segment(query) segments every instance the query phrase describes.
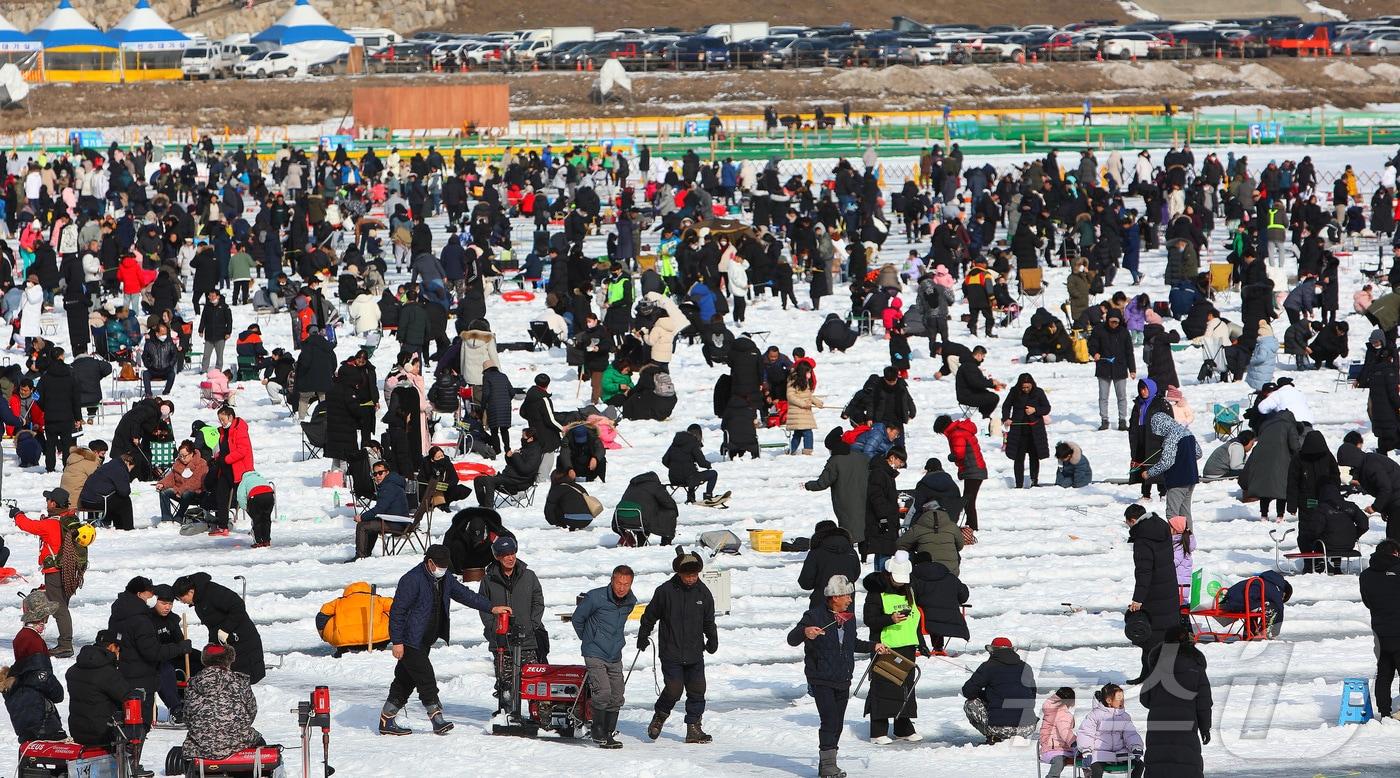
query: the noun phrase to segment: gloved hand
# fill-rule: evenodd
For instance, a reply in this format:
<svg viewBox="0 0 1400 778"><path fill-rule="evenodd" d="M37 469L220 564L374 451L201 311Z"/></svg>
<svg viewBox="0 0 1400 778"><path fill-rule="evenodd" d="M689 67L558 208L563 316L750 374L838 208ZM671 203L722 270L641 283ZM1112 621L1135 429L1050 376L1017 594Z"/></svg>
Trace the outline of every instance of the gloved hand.
<svg viewBox="0 0 1400 778"><path fill-rule="evenodd" d="M238 639L237 635L229 633L221 629L217 631L217 636L220 643L230 645L237 643Z"/></svg>
<svg viewBox="0 0 1400 778"><path fill-rule="evenodd" d="M718 651L718 641L717 636L707 639L705 648L706 652L713 655Z"/></svg>
<svg viewBox="0 0 1400 778"><path fill-rule="evenodd" d="M9 516L13 519L22 512L17 505L11 505L8 509Z"/></svg>
<svg viewBox="0 0 1400 778"><path fill-rule="evenodd" d="M647 649L650 644L649 636L639 635L637 641L637 648L643 651Z"/></svg>
<svg viewBox="0 0 1400 778"><path fill-rule="evenodd" d="M179 651L184 654L193 650L192 641L185 639L180 642L179 647Z"/></svg>
<svg viewBox="0 0 1400 778"><path fill-rule="evenodd" d="M1211 735L1209 730L1201 730L1200 735L1201 741L1203 745L1208 745L1211 739Z"/></svg>
<svg viewBox="0 0 1400 778"><path fill-rule="evenodd" d="M954 454L950 453L947 457L947 461L954 463L958 460Z"/></svg>

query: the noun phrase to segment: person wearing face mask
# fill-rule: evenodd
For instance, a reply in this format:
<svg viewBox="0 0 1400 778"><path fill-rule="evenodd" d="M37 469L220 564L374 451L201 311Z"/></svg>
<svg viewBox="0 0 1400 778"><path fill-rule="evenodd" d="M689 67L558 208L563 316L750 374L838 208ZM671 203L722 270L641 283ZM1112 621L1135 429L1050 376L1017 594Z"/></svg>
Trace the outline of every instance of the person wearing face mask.
<svg viewBox="0 0 1400 778"><path fill-rule="evenodd" d="M219 432L219 442L213 463L215 471L215 516L209 532L210 536L229 536L228 512L236 491L245 474L254 470L254 461L247 422L237 417L232 407L224 406L218 410ZM258 538L256 542L261 542L267 538Z"/></svg>
<svg viewBox="0 0 1400 778"><path fill-rule="evenodd" d="M145 368L142 373L145 397L152 397L151 378L162 378L167 380L162 394L169 395L173 389L180 359L180 349L170 337L169 328L163 323L157 325L153 331L152 337L145 342L142 352L142 362Z"/></svg>
<svg viewBox="0 0 1400 778"><path fill-rule="evenodd" d="M208 572L196 572L176 578L169 593L186 606L192 606L199 620L208 630L208 643L235 646L238 653L232 668L247 675L251 684L256 684L266 676L261 636L249 614L244 598L230 589L214 581Z"/></svg>
<svg viewBox="0 0 1400 778"><path fill-rule="evenodd" d="M42 636L49 618L60 606L48 598L43 591L36 590L24 598L22 616L23 626L13 641L15 660L8 668L0 668L0 685L13 730L21 743L32 740L63 740L67 738L56 704L64 700L64 687L54 674L51 660Z"/></svg>
<svg viewBox="0 0 1400 778"><path fill-rule="evenodd" d="M455 726L444 718L434 671L429 654L437 640L450 641L450 604L452 600L480 611L497 614L513 612L507 605L492 606L490 600L466 587L454 576L447 575L451 560L447 546L435 544L427 548L423 562L415 566L399 579L390 613L389 631L392 654L397 661L393 680L381 712L378 732L387 735L407 735L413 732L399 721L398 715L415 688L428 714L434 733L445 736Z"/></svg>
<svg viewBox="0 0 1400 778"><path fill-rule="evenodd" d="M191 646L190 641L183 638L179 643L163 645L157 637L148 603L154 595L154 584L149 578L138 576L131 579L112 605L107 627L118 635L122 654L118 669L133 690L142 692L143 721L147 730L154 719L158 686L159 666L189 651ZM134 760L139 764L141 751L135 750Z"/></svg>

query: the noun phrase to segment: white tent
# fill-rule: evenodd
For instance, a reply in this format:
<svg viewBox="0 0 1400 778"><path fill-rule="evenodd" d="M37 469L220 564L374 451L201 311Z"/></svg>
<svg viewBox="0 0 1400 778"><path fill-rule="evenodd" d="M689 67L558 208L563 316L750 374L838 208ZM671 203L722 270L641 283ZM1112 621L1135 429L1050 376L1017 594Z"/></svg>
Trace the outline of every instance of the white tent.
<svg viewBox="0 0 1400 778"><path fill-rule="evenodd" d="M354 44L354 39L342 30L331 23L306 0L296 0L295 4L279 18L275 24L251 38L251 42L265 49L281 48L309 62L330 58L345 52Z"/></svg>

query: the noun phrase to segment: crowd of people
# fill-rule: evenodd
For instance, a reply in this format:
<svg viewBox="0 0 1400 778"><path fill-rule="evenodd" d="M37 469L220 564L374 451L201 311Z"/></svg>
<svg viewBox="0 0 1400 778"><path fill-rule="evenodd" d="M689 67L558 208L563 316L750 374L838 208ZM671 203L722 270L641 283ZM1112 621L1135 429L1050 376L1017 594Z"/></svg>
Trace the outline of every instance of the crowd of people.
<svg viewBox="0 0 1400 778"><path fill-rule="evenodd" d="M1400 393L1394 348L1400 315L1400 266L1369 265L1351 317L1339 313L1342 246L1362 236L1400 259L1392 159L1368 203L1348 167L1329 192L1310 158L1264 165L1175 146L1156 165L1147 150L1131 162L1085 149L1068 165L1054 151L1008 170L969 162L957 144L930 147L887 207L873 146L858 161L838 160L824 182L784 174L781 161L663 159L649 150L526 149L492 162L454 154L283 148L269 159L204 139L167 162L148 144L8 158L5 219L17 249L0 240L0 309L23 356L0 375L0 412L21 465L62 475L40 519L12 509L17 527L39 537L44 597L59 627L55 658L74 654L68 603L81 586L94 527L135 528L132 482L154 482L162 520L221 538L246 513L255 549L271 545L277 486L255 469L256 445L238 406L271 403L303 426L310 450L346 476L357 502L351 563L414 531L425 511L455 511L448 531L399 582L382 636L398 661L378 731L408 734L398 714L416 690L438 735L448 732L429 652L448 633L450 599L480 611L491 643L491 613L526 621L524 661L548 661L540 583L498 509L531 507L536 484L546 484L545 520L582 530L607 510L585 485L612 477L628 484L608 521L622 546L675 542L680 506L727 507L704 430L719 427L719 459L761 458L758 428L783 427L789 455L813 455L821 416L841 418L822 435L827 457L804 488L830 491L833 521L815 522L799 582L811 601L787 642L804 647L809 688L821 714L819 775L843 776L835 758L858 653L875 655L866 704L872 742L914 741L918 659L944 655L948 638L969 638L960 552L979 540L979 490L990 474L983 447L998 446L1012 464L1014 489L1040 487L1042 461L1054 454L1054 485L1081 489L1097 482L1081 442L1052 439L1053 416L1071 409L1037 385L1035 363L1073 363L1097 390L1099 429L1127 434L1127 481L1143 500L1126 511L1136 575L1129 614L1146 614L1136 678L1149 711L1146 739L1138 737L1115 683L1098 688L1090 715L1073 731L1074 689L1061 687L1041 706L1041 756L1050 764L1135 762L1151 775L1199 775L1211 725L1210 683L1182 606L1198 534L1191 503L1202 480L1234 479L1265 520L1296 514L1307 572L1333 570L1379 514L1387 528L1370 570L1391 566L1400 534L1400 467L1386 454L1400 447ZM223 702L184 706L191 726L248 705L264 667L256 627L233 593L197 573L165 589L135 578L113 607L114 631L81 650L75 670L85 697L117 690L111 666L152 705L169 669L190 656L202 661L188 688ZM705 658L720 642L699 553L677 550L673 577L656 589L641 619L638 650L656 640L665 683L646 734L654 741L683 695L687 743L705 743ZM616 749L624 623L633 603L631 568L622 566L574 612L594 698L593 741ZM1012 640L999 636L962 690L969 725L989 743L1035 734L1038 687ZM1372 451L1359 429L1329 443L1294 376L1348 357L1348 318L1375 328L1350 382L1367 391ZM681 390L712 390L714 412L678 431L653 471L608 472L620 425L671 419ZM1243 381L1254 391L1247 409L1211 415L1222 442L1206 461L1174 354L1201 348L1199 383ZM806 283L811 310L846 286L849 310L828 313L814 336L817 353L756 344L749 327L796 300L796 283ZM590 397L577 409L557 408L547 372L521 391L505 368L535 346L559 348ZM896 486L914 448L932 448L909 382L951 377L958 409L923 409L954 467L929 457L913 492ZM817 394L820 352L847 352L880 339L889 351L849 399ZM510 280L544 293L526 341L506 340L491 328L488 303ZM131 644L168 595L194 607L211 636L203 653L171 634ZM1003 383L986 370L987 344L1024 318L1025 373ZM103 378L142 384L107 441L75 439L108 403ZM190 373L217 422L176 433L172 391ZM1383 577L1362 579L1382 645L1397 640ZM1164 248L1166 300L1139 293L1142 253ZM693 350L724 373L711 383L672 370L678 349ZM1044 305L1043 272L1068 266L1063 317ZM448 430L459 451L497 464L465 478L437 438ZM1378 672L1376 701L1387 715L1396 657L1386 648ZM292 348L265 349L263 326L287 316ZM898 221L912 250L898 259L885 246ZM1275 321L1284 315L1291 366L1279 364ZM354 635L333 607L318 630ZM1238 322L1225 318L1224 289L1238 289ZM392 368L380 379L375 352L393 347ZM1223 231L1223 262L1204 260ZM1279 589L1272 632L1292 591ZM1363 510L1345 498L1357 491L1373 498ZM66 328L44 320L61 303ZM530 242L514 240L518 225L534 226ZM498 698L510 671L496 662ZM1164 516L1146 509L1155 486ZM445 238L427 223L445 214Z"/></svg>

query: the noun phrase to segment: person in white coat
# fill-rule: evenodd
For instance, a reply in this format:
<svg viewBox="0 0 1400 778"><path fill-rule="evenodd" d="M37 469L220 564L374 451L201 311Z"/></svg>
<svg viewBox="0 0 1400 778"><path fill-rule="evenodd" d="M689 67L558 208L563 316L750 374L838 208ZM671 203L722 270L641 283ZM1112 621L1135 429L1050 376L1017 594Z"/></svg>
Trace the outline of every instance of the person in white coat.
<svg viewBox="0 0 1400 778"><path fill-rule="evenodd" d="M33 346L33 340L41 336L41 320L44 302L44 294L37 275L32 273L28 275L20 309L20 318L19 337L23 338L23 344L26 351L30 351Z"/></svg>
<svg viewBox="0 0 1400 778"><path fill-rule="evenodd" d="M352 302L349 307L349 316L357 335L365 335L371 332L379 330L381 326L381 315L378 298L367 292L362 292Z"/></svg>
<svg viewBox="0 0 1400 778"><path fill-rule="evenodd" d="M727 270L728 286L733 298L732 311L734 322L741 325L744 321L749 288L748 273L749 263L730 246L729 251Z"/></svg>
<svg viewBox="0 0 1400 778"><path fill-rule="evenodd" d="M651 361L656 363L668 371L670 362L673 357L673 349L676 335L687 323L684 315L671 297L655 292L649 292L642 298L666 312L664 316L658 318L646 334L645 338L650 349Z"/></svg>

